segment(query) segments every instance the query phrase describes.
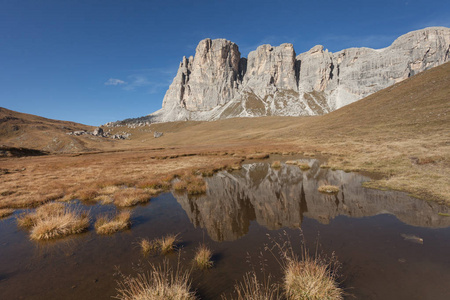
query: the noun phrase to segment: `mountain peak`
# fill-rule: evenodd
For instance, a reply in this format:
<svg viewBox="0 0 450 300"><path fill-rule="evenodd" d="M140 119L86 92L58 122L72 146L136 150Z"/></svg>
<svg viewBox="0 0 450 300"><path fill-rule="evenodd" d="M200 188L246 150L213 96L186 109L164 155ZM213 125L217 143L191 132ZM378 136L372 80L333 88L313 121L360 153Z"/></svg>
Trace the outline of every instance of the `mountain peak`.
<svg viewBox="0 0 450 300"><path fill-rule="evenodd" d="M241 57L237 44L225 39L205 39L199 42L194 57L183 58L178 71L164 98L162 109L146 117L151 122L162 122L184 120L212 120L234 117L252 117L274 115L284 116L321 115L335 110L403 80L418 73L449 61L450 45L450 28L442 27L431 27L410 32L397 38L390 46L383 49L357 48L344 49L335 53L330 52L321 45L316 45L306 52L296 55L293 44L285 43L278 46L262 45L249 53L248 58Z"/></svg>

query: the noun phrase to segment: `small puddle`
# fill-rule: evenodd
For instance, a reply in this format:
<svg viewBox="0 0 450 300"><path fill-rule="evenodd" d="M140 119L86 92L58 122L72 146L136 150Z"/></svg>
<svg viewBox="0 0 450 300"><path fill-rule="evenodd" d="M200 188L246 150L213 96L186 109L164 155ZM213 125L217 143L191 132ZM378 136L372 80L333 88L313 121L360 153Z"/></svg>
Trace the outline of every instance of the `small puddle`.
<svg viewBox="0 0 450 300"><path fill-rule="evenodd" d="M271 255L262 251L270 241L267 235L275 239L287 233L297 251L302 235L314 253L316 239L320 239L320 250L328 255L334 252L342 264L343 286L350 295L347 299L450 299L450 261L450 218L442 214L450 214L450 208L415 199L399 192L387 192L363 188L361 184L369 179L358 174L319 168L320 162L311 158L308 162L311 168L304 172L296 166L282 164L280 169L272 169L268 162L258 162L244 165L240 171L222 172L206 179L208 187L206 194L198 197L167 193L153 199L146 205L133 208L132 229L109 236L98 236L92 228L86 233L50 242L40 243L29 240L27 232L17 227L13 216L0 221L0 299L109 299L116 294L116 280L120 279L117 273L132 274L148 269L148 261L161 264L163 256L142 256L138 243L141 237L152 239L171 233L180 233L179 256L182 264L189 268L196 248L203 241L214 251L214 267L207 271L192 271L193 285L201 299L219 299L222 294L232 292L234 284L248 271L260 269L263 261L265 274L271 273L277 281L281 281L280 266ZM331 196L319 193L316 189L324 183L340 186L339 194ZM114 206L87 206L93 216L106 211L115 210ZM178 254L166 256L172 264L177 264Z"/></svg>

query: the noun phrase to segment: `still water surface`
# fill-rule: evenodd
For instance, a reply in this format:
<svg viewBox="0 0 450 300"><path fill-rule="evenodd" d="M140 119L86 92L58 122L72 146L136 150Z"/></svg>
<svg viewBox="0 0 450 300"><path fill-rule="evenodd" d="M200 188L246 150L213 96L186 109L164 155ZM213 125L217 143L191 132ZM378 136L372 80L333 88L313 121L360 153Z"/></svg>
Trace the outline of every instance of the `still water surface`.
<svg viewBox="0 0 450 300"><path fill-rule="evenodd" d="M232 292L234 283L249 271L262 269L281 281L280 266L271 254L264 251L264 247L286 233L297 252L302 238L313 252L318 238L322 254L330 255L334 251L342 265L342 286L349 295L347 299L450 299L450 218L438 214L450 212L449 208L409 197L402 193L365 189L360 185L369 178L353 173L320 169L318 160L307 160L312 169L303 172L296 166L282 164L281 169L272 169L268 163L262 162L244 165L241 171L221 172L207 179L207 194L199 197L167 193L153 199L146 205L133 209L132 229L109 236L98 236L92 228L87 233L50 242L40 243L29 240L27 232L17 227L13 216L0 221L0 299L109 299L116 294L116 280L120 279L119 273L128 275L149 269L149 263L162 263L162 256L142 256L138 244L140 238L152 239L171 233L180 233L179 252L167 257L175 265L179 258L185 267L190 267L196 247L203 241L214 251L214 267L207 271L193 270L193 285L201 299L219 299L222 294ZM323 183L338 185L341 191L335 196L321 194L316 189ZM90 210L92 215L115 210L114 206L82 206Z"/></svg>

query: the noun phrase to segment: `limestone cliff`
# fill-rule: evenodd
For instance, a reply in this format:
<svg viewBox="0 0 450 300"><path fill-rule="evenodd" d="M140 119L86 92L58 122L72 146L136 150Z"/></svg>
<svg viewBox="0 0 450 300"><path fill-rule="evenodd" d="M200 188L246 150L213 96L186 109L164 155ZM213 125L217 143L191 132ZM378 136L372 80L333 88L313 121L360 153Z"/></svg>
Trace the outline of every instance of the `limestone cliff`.
<svg viewBox="0 0 450 300"><path fill-rule="evenodd" d="M432 27L406 34L395 40L392 45L384 49L352 48L333 53L319 45L297 56L292 44L283 44L277 47L263 45L248 54L248 58L241 58L237 44L223 39L205 39L199 43L194 57L183 58L178 71L164 98L163 108L148 116L151 122L173 121L190 119L195 120L210 120L233 117L247 117L273 115L297 116L302 115L318 115L327 113L358 100L418 73L448 61L450 54L450 28L440 27Z"/></svg>

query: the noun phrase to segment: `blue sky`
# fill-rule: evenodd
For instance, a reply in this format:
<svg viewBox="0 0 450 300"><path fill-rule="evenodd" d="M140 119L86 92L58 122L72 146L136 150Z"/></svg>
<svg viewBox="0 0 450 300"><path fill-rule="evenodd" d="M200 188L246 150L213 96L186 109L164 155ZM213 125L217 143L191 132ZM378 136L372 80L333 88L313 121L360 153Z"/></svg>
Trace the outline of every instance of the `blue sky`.
<svg viewBox="0 0 450 300"><path fill-rule="evenodd" d="M191 1L88 0L84 1L46 0L0 0L0 106L5 108L55 119L74 121L91 125L99 125L107 122L146 115L160 108L165 92L175 75L182 56L194 55L196 45L204 38L225 38L236 43L245 57L259 45L268 43L275 46L285 42L293 43L297 53L305 52L318 43L333 52L352 47L382 48L391 44L395 38L410 31L432 26L450 26L450 1L419 0L415 1L344 1L275 1L236 1L232 0L220 1Z"/></svg>

